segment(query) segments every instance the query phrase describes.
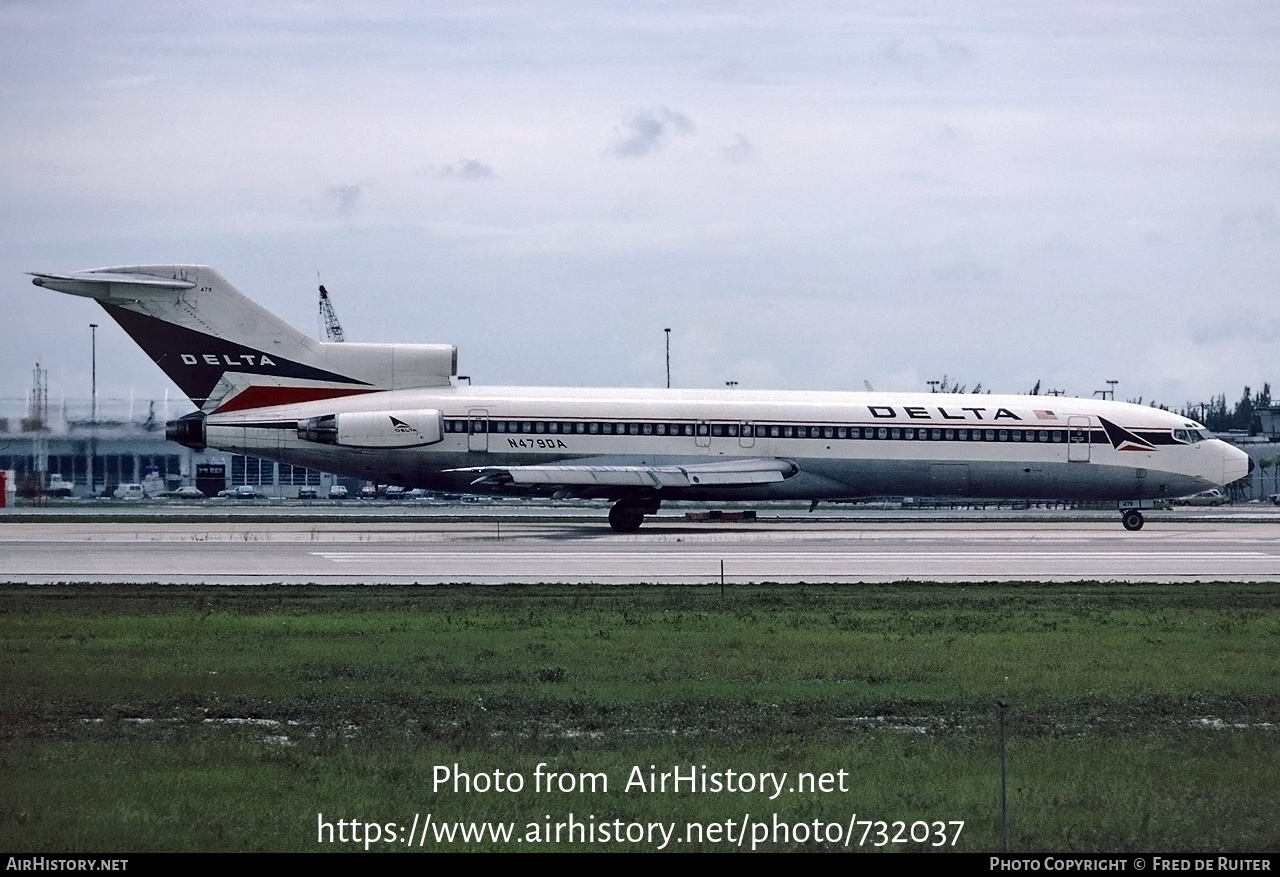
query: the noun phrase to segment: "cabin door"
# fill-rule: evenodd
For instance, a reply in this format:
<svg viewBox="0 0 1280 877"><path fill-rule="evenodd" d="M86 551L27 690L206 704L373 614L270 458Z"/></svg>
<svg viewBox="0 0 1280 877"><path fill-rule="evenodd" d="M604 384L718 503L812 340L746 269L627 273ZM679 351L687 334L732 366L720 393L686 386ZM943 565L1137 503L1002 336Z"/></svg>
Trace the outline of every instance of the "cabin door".
<svg viewBox="0 0 1280 877"><path fill-rule="evenodd" d="M1091 432L1089 416L1069 416L1068 421L1068 461L1085 462L1090 461L1090 440Z"/></svg>
<svg viewBox="0 0 1280 877"><path fill-rule="evenodd" d="M487 409L471 409L468 413L468 450L474 452L488 452L488 447L489 422Z"/></svg>
<svg viewBox="0 0 1280 877"><path fill-rule="evenodd" d="M711 440L710 424L705 421L697 421L695 425L695 445L700 448L709 448Z"/></svg>

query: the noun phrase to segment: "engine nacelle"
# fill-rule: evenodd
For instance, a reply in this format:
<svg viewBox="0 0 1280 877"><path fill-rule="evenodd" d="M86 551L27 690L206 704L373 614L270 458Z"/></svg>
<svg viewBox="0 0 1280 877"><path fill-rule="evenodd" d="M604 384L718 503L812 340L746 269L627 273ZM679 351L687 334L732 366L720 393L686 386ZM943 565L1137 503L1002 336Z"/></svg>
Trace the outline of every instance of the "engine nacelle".
<svg viewBox="0 0 1280 877"><path fill-rule="evenodd" d="M364 412L349 412L306 419L298 421L297 432L299 439L327 444L359 448L405 448L422 446L440 442L443 437L443 418L441 412L435 409Z"/></svg>

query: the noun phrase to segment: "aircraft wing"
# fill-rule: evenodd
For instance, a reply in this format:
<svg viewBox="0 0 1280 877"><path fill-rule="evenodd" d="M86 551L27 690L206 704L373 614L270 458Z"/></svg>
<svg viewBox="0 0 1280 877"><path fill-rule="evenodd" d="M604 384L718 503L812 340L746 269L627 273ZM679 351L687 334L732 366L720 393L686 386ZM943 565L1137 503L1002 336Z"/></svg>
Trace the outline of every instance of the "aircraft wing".
<svg viewBox="0 0 1280 877"><path fill-rule="evenodd" d="M798 472L798 468L790 461L768 458L749 458L722 461L664 465L540 464L498 467L473 467L446 471L458 473L474 473L477 477L471 484L478 486L535 485L572 487L617 486L651 488L734 487L782 481Z"/></svg>

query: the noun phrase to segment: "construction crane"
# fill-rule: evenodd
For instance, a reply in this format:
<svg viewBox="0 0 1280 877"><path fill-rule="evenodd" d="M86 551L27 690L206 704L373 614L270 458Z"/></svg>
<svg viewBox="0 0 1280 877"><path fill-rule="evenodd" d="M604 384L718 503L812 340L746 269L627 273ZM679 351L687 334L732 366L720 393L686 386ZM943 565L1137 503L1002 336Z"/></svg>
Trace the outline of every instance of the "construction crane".
<svg viewBox="0 0 1280 877"><path fill-rule="evenodd" d="M319 310L327 339L332 342L345 342L345 335L324 285L319 284Z"/></svg>

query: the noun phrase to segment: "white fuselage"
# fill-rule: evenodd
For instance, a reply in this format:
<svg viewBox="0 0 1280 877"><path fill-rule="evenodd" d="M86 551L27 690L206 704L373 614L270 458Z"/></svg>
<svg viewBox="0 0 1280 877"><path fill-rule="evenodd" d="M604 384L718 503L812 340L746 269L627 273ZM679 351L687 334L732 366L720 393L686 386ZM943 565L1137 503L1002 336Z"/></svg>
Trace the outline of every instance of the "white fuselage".
<svg viewBox="0 0 1280 877"><path fill-rule="evenodd" d="M375 392L336 399L211 414L204 425L209 446L407 487L481 491L476 472L487 468L547 465L650 466L701 464L738 459L775 459L794 464L788 477L768 483L664 490L662 499L847 499L880 495L1143 500L1179 496L1231 482L1247 473L1248 461L1243 452L1208 436L1202 427L1170 412L1131 404L1059 397L928 394L612 389L449 387ZM355 447L321 443L303 436L297 425L336 413L439 411L442 429L437 441L412 447ZM568 495L620 496L623 488L571 490Z"/></svg>

